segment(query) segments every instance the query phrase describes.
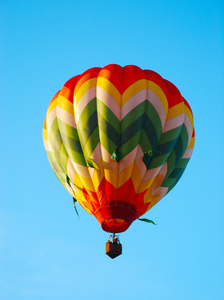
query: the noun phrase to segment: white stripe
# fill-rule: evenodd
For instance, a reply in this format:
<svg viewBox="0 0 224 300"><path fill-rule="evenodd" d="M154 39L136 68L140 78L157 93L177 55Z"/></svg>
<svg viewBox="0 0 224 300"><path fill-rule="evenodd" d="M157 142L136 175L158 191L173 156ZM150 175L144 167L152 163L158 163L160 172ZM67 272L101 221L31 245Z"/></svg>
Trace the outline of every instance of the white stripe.
<svg viewBox="0 0 224 300"><path fill-rule="evenodd" d="M188 114L185 114L184 123L186 127L188 134L188 146L192 137L192 133L193 131L192 126L190 120L187 115Z"/></svg>
<svg viewBox="0 0 224 300"><path fill-rule="evenodd" d="M65 186L65 187L69 193L70 193L72 197L74 197L74 193L72 189L68 184L66 181Z"/></svg>
<svg viewBox="0 0 224 300"><path fill-rule="evenodd" d="M121 111L121 119L123 119L128 113L145 100L147 99L147 91L148 90L144 89L140 91L133 96L122 106Z"/></svg>
<svg viewBox="0 0 224 300"><path fill-rule="evenodd" d="M155 179L154 179L152 187L151 192L152 195L157 194L157 192L165 178L167 173L167 164L166 161L158 173Z"/></svg>
<svg viewBox="0 0 224 300"><path fill-rule="evenodd" d="M183 158L187 159L190 158L193 152L193 148L188 148L185 153L183 157Z"/></svg>
<svg viewBox="0 0 224 300"><path fill-rule="evenodd" d="M115 115L120 121L120 108L119 106L112 96L101 87L97 86L96 93L97 99L104 103Z"/></svg>
<svg viewBox="0 0 224 300"><path fill-rule="evenodd" d="M58 119L62 120L65 123L75 128L76 128L75 120L73 115L69 113L60 107L58 106L56 106L56 111Z"/></svg>
<svg viewBox="0 0 224 300"><path fill-rule="evenodd" d="M88 170L88 168L77 163L75 163L75 162L71 160L71 162L73 166L73 167L77 173L81 176L89 178L90 176Z"/></svg>
<svg viewBox="0 0 224 300"><path fill-rule="evenodd" d="M76 193L80 192L81 189L77 189L79 188L77 187L71 182L70 182L72 189L74 192L75 193Z"/></svg>
<svg viewBox="0 0 224 300"><path fill-rule="evenodd" d="M68 156L67 167L67 172L68 176L73 183L75 180L75 173L76 173L71 160Z"/></svg>
<svg viewBox="0 0 224 300"><path fill-rule="evenodd" d="M101 159L101 154L100 143L98 143L91 155L90 157L98 166L100 162L102 158Z"/></svg>
<svg viewBox="0 0 224 300"><path fill-rule="evenodd" d="M50 136L50 129L53 122L56 117L56 106L51 112L47 119L47 128L48 136Z"/></svg>
<svg viewBox="0 0 224 300"><path fill-rule="evenodd" d="M143 156L141 157L137 159L136 158L136 163L140 172L141 176L141 180L143 179L147 170L147 169L144 162L143 161Z"/></svg>
<svg viewBox="0 0 224 300"><path fill-rule="evenodd" d="M49 140L43 140L45 149L46 151L53 152L53 149L51 145Z"/></svg>
<svg viewBox="0 0 224 300"><path fill-rule="evenodd" d="M103 163L104 170L106 168L113 171L115 173L117 173L118 164L115 160L111 159L111 155L101 144L101 152Z"/></svg>
<svg viewBox="0 0 224 300"><path fill-rule="evenodd" d="M121 109L122 113L122 117L121 119L125 117L128 113L141 103L146 100L147 100L152 104L159 116L162 126L163 129L166 121L166 115L165 110L161 101L157 95L152 91L148 89L145 89L140 91L132 97L125 103ZM147 91L147 96L146 94Z"/></svg>
<svg viewBox="0 0 224 300"><path fill-rule="evenodd" d="M167 169L167 163L166 161L163 165L156 168L151 169L147 171L143 179L143 181L146 181L154 179L160 172L162 169L163 167L164 169L163 168L163 172L165 168L166 171Z"/></svg>
<svg viewBox="0 0 224 300"><path fill-rule="evenodd" d="M183 113L173 118L166 121L165 126L163 130L163 133L169 131L178 127L182 125L183 125L184 121L185 113Z"/></svg>
<svg viewBox="0 0 224 300"><path fill-rule="evenodd" d="M118 174L119 174L131 165L135 160L136 155L137 151L137 148L140 147L139 145L137 146L128 154L119 162L118 169Z"/></svg>
<svg viewBox="0 0 224 300"><path fill-rule="evenodd" d="M77 107L76 104L76 97L75 97L74 101L75 119L77 125L80 116L84 109L90 101L94 98L95 98L96 94L96 90L95 86L91 88L81 97L81 99L79 101Z"/></svg>
<svg viewBox="0 0 224 300"><path fill-rule="evenodd" d="M167 194L169 187L159 187L156 191L156 193L160 195L159 200L156 202L158 202Z"/></svg>
<svg viewBox="0 0 224 300"><path fill-rule="evenodd" d="M152 91L148 89L148 96L149 102L153 105L157 112L161 121L162 127L163 129L166 121L166 113L163 105L161 101L157 95Z"/></svg>

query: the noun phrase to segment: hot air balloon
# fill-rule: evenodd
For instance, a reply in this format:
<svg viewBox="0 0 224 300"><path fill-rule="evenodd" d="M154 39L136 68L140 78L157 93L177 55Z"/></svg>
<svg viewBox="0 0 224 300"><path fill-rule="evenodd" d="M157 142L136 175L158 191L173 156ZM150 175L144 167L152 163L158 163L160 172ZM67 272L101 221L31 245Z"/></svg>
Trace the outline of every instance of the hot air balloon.
<svg viewBox="0 0 224 300"><path fill-rule="evenodd" d="M116 257L116 251L111 248L120 242L115 241L117 233L124 232L137 219L146 213L174 187L182 175L192 154L194 143L194 129L192 112L189 105L174 85L152 70L143 70L133 64L122 67L113 63L102 68L92 68L87 70L82 74L69 79L55 95L49 105L43 128L43 134L44 144L51 167L59 180L77 203L98 220L103 230L114 234L106 252ZM117 255L121 253L121 245L119 249Z"/></svg>

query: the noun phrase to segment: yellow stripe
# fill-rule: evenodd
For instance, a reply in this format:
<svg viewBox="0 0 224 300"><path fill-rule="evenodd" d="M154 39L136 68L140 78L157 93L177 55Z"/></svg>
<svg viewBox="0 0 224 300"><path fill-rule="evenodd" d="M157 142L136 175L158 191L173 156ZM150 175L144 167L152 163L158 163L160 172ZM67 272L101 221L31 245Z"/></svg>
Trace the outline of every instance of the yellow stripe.
<svg viewBox="0 0 224 300"><path fill-rule="evenodd" d="M145 89L147 89L147 80L143 79L142 79L135 82L125 90L125 91L122 95L122 106L132 97L137 93L142 90Z"/></svg>
<svg viewBox="0 0 224 300"><path fill-rule="evenodd" d="M147 203L151 202L151 198L152 194L151 193L151 189L148 189L144 196L144 203Z"/></svg>
<svg viewBox="0 0 224 300"><path fill-rule="evenodd" d="M68 99L68 98L71 93L71 89L67 88L69 87L63 86L61 90L60 91L60 95L66 99Z"/></svg>
<svg viewBox="0 0 224 300"><path fill-rule="evenodd" d="M131 178L135 188L135 191L137 191L139 186L140 186L141 182L141 175L140 171L136 162L134 162L134 166L132 171Z"/></svg>
<svg viewBox="0 0 224 300"><path fill-rule="evenodd" d="M115 86L107 79L103 77L99 76L97 80L97 86L101 87L102 88L116 101L120 108L121 106L121 95Z"/></svg>
<svg viewBox="0 0 224 300"><path fill-rule="evenodd" d="M100 184L102 180L103 176L103 172L101 171L102 169L102 161L100 161L100 164L99 162L98 167L101 169L99 170L94 170L94 172L92 178L92 182L94 186L95 191L97 191Z"/></svg>
<svg viewBox="0 0 224 300"><path fill-rule="evenodd" d="M131 165L121 172L118 176L118 189L121 186L130 178L134 163L134 161Z"/></svg>
<svg viewBox="0 0 224 300"><path fill-rule="evenodd" d="M60 95L59 94L57 105L58 106L67 112L73 115L74 115L73 108L73 104L68 100L64 97Z"/></svg>
<svg viewBox="0 0 224 300"><path fill-rule="evenodd" d="M106 169L104 171L105 179L116 188L117 182L117 174L116 174L110 170Z"/></svg>
<svg viewBox="0 0 224 300"><path fill-rule="evenodd" d="M83 183L81 179L79 174L76 172L75 175L74 180L74 184L78 187L76 188L83 189Z"/></svg>
<svg viewBox="0 0 224 300"><path fill-rule="evenodd" d="M182 102L170 108L168 112L167 119L168 120L169 120L180 115L185 112L185 107L184 102Z"/></svg>
<svg viewBox="0 0 224 300"><path fill-rule="evenodd" d="M85 200L79 200L81 199L77 198L78 202L82 208L86 210L89 214L93 214L94 213L85 206L85 202L88 202L84 199Z"/></svg>
<svg viewBox="0 0 224 300"><path fill-rule="evenodd" d="M138 189L138 193L144 192L146 190L148 191L145 193L151 193L151 187L155 179L156 178L149 180L141 182L141 184Z"/></svg>
<svg viewBox="0 0 224 300"><path fill-rule="evenodd" d="M145 201L147 202L151 202L151 203L148 207L147 211L148 211L158 202L159 202L160 195L156 194L154 194L154 196L153 194L149 200L151 201Z"/></svg>
<svg viewBox="0 0 224 300"><path fill-rule="evenodd" d="M190 142L188 148L193 148L194 146L195 141L195 137L192 137Z"/></svg>
<svg viewBox="0 0 224 300"><path fill-rule="evenodd" d="M164 108L166 114L167 116L168 107L168 103L165 93L163 91L157 84L152 81L148 80L147 83L148 87L146 87L157 95L157 96L160 100Z"/></svg>
<svg viewBox="0 0 224 300"><path fill-rule="evenodd" d="M92 214L91 210L86 207L86 202L88 206L88 202L83 196L83 191L81 191L79 192L74 193L74 196L75 198L78 202L81 207L91 214Z"/></svg>
<svg viewBox="0 0 224 300"><path fill-rule="evenodd" d="M58 98L57 96L50 104L48 107L47 112L47 118L48 118L53 109L56 107Z"/></svg>
<svg viewBox="0 0 224 300"><path fill-rule="evenodd" d="M80 100L87 91L93 87L96 86L96 79L98 78L93 78L87 81L78 89L74 95L74 104L77 105L78 105L78 104Z"/></svg>
<svg viewBox="0 0 224 300"><path fill-rule="evenodd" d="M185 112L189 119L191 124L193 130L193 117L192 113L188 107L188 106L185 105Z"/></svg>
<svg viewBox="0 0 224 300"><path fill-rule="evenodd" d="M88 177L84 177L79 175L82 182L83 182L83 186L84 186L86 190L88 190L92 192L95 192L95 190L92 183L92 179Z"/></svg>
<svg viewBox="0 0 224 300"><path fill-rule="evenodd" d="M43 139L45 140L49 140L49 135L48 137L47 129L43 129Z"/></svg>

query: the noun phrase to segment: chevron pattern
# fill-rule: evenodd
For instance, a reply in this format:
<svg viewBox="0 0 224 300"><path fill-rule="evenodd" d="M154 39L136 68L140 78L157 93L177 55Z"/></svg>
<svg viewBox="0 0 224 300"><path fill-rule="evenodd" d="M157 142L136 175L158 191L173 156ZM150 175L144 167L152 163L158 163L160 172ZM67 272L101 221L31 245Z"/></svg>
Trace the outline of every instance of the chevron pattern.
<svg viewBox="0 0 224 300"><path fill-rule="evenodd" d="M72 196L76 198L79 204L90 213L96 217L105 231L112 232L121 232L127 229L134 220L144 214L160 200L176 185L183 173L191 156L194 145L194 137L193 116L189 105L174 85L153 71L141 69L131 65L123 67L114 64L99 68L92 68L79 75L68 80L50 102L44 124L43 133L44 144L50 164L57 177Z"/></svg>

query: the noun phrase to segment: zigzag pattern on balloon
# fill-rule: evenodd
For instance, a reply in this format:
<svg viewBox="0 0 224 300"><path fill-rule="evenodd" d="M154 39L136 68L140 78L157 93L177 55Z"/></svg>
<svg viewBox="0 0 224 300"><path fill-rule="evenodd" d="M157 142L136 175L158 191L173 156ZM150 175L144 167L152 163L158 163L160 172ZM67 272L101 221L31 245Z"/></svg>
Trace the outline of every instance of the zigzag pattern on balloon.
<svg viewBox="0 0 224 300"><path fill-rule="evenodd" d="M103 223L102 216L98 216L100 209L109 205L128 207L133 211L133 220L139 217L152 207L173 188L182 175L191 156L194 145L193 115L189 106L176 87L153 71L143 70L135 66L127 66L123 68L117 65L109 65L103 68L94 68L70 79L54 97L49 105L43 131L44 143L52 169L60 181L81 206ZM113 229L117 226L117 232L123 228L118 221L113 221ZM109 220L107 224L110 227Z"/></svg>

